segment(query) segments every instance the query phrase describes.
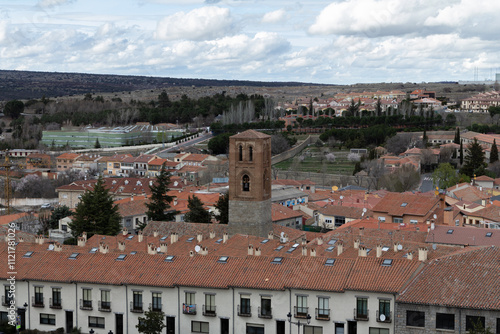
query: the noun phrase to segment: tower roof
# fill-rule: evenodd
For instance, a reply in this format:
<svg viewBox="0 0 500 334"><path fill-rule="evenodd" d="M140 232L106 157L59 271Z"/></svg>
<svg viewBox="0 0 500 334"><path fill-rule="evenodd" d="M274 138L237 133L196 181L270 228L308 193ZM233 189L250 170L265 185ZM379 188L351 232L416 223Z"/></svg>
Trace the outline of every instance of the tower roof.
<svg viewBox="0 0 500 334"><path fill-rule="evenodd" d="M231 137L231 138L242 139L250 139L263 138L268 138L272 137L268 135L257 131L253 130L250 129L232 136Z"/></svg>

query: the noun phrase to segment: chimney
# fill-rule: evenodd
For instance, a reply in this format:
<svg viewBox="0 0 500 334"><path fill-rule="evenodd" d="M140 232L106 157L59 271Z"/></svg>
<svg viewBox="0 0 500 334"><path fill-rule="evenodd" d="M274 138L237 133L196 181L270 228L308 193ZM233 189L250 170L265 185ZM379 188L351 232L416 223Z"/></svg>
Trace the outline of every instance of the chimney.
<svg viewBox="0 0 500 334"><path fill-rule="evenodd" d="M273 240L274 236L273 232L271 230L268 234L268 238L269 240Z"/></svg>
<svg viewBox="0 0 500 334"><path fill-rule="evenodd" d="M425 262L426 260L427 262L427 257L428 249L424 247L419 247L418 251L419 253L419 261Z"/></svg>
<svg viewBox="0 0 500 334"><path fill-rule="evenodd" d="M77 240L77 245L80 247L84 247L86 243L86 239L83 237L78 237Z"/></svg>
<svg viewBox="0 0 500 334"><path fill-rule="evenodd" d="M24 242L24 237L19 236L21 237L19 237L19 242ZM5 235L7 240L8 240L8 235L7 234Z"/></svg>
<svg viewBox="0 0 500 334"><path fill-rule="evenodd" d="M197 242L201 243L203 239L203 235L200 233L198 233L197 236Z"/></svg>
<svg viewBox="0 0 500 334"><path fill-rule="evenodd" d="M177 206L178 202L177 198L174 198L173 201L173 206Z"/></svg>
<svg viewBox="0 0 500 334"><path fill-rule="evenodd" d="M408 251L407 255L407 259L409 260L413 260L413 251Z"/></svg>
<svg viewBox="0 0 500 334"><path fill-rule="evenodd" d="M147 248L148 254L152 255L156 255L157 253L157 249L153 243L149 243Z"/></svg>
<svg viewBox="0 0 500 334"><path fill-rule="evenodd" d="M105 242L100 242L99 245L99 252L105 254L109 252L109 246L104 243Z"/></svg>
<svg viewBox="0 0 500 334"><path fill-rule="evenodd" d="M306 245L307 244L307 240L305 236L301 238L303 239L301 241L302 245Z"/></svg>
<svg viewBox="0 0 500 334"><path fill-rule="evenodd" d="M376 251L376 257L379 258L382 256L382 246L380 243L378 246L377 244Z"/></svg>
<svg viewBox="0 0 500 334"><path fill-rule="evenodd" d="M123 227L122 231L122 235L126 236L127 234L128 236L128 229L125 227Z"/></svg>
<svg viewBox="0 0 500 334"><path fill-rule="evenodd" d="M36 235L35 238L36 243L42 245L44 242L44 237L41 235Z"/></svg>
<svg viewBox="0 0 500 334"><path fill-rule="evenodd" d="M360 227L359 230L359 235L362 236L364 235L364 227Z"/></svg>
<svg viewBox="0 0 500 334"><path fill-rule="evenodd" d="M398 252L398 251L400 247L401 246L399 242L395 242L393 248L395 253Z"/></svg>
<svg viewBox="0 0 500 334"><path fill-rule="evenodd" d="M319 237L318 239L317 237L317 243L318 245L322 245L323 243L323 238Z"/></svg>
<svg viewBox="0 0 500 334"><path fill-rule="evenodd" d="M454 225L453 216L453 209L452 207L448 207L444 209L444 224L450 226Z"/></svg>
<svg viewBox="0 0 500 334"><path fill-rule="evenodd" d="M189 254L190 257L194 257L194 252L192 251L190 251Z"/></svg>
<svg viewBox="0 0 500 334"><path fill-rule="evenodd" d="M311 248L310 251L310 256L312 257L316 257L316 250L313 248Z"/></svg>
<svg viewBox="0 0 500 334"><path fill-rule="evenodd" d="M228 240L228 234L229 233L225 232L223 234L223 243L226 243Z"/></svg>
<svg viewBox="0 0 500 334"><path fill-rule="evenodd" d="M358 251L358 256L361 257L366 257L367 255L367 251L365 246L361 245L360 244Z"/></svg>
<svg viewBox="0 0 500 334"><path fill-rule="evenodd" d="M258 246L255 250L255 256L261 256L261 248L259 247Z"/></svg>
<svg viewBox="0 0 500 334"><path fill-rule="evenodd" d="M359 249L360 243L360 239L355 239L354 242L354 249Z"/></svg>
<svg viewBox="0 0 500 334"><path fill-rule="evenodd" d="M288 236L285 232L280 239L280 242L283 243L287 243L289 240Z"/></svg>
<svg viewBox="0 0 500 334"><path fill-rule="evenodd" d="M343 243L342 241L338 241L337 244L337 256L340 256L343 252Z"/></svg>
<svg viewBox="0 0 500 334"><path fill-rule="evenodd" d="M167 243L163 242L161 242L160 245L160 252L164 253L165 255L167 252Z"/></svg>
<svg viewBox="0 0 500 334"><path fill-rule="evenodd" d="M307 256L307 250L306 246L302 246L302 256Z"/></svg>
<svg viewBox="0 0 500 334"><path fill-rule="evenodd" d="M249 245L248 248L248 255L251 256L253 255L253 245Z"/></svg>
<svg viewBox="0 0 500 334"><path fill-rule="evenodd" d="M155 229L153 232L153 236L156 237L158 237L159 233L159 231Z"/></svg>
<svg viewBox="0 0 500 334"><path fill-rule="evenodd" d="M216 235L217 234L213 231L210 231L209 237L211 238L209 239L214 239Z"/></svg>
<svg viewBox="0 0 500 334"><path fill-rule="evenodd" d="M86 243L87 240L87 232L82 232L82 236L85 240Z"/></svg>
<svg viewBox="0 0 500 334"><path fill-rule="evenodd" d="M208 248L206 247L201 247L201 249L199 253L204 256L208 255Z"/></svg>
<svg viewBox="0 0 500 334"><path fill-rule="evenodd" d="M177 243L178 236L177 238L177 234L178 233L175 232L171 233L171 244L175 243L176 241Z"/></svg>
<svg viewBox="0 0 500 334"><path fill-rule="evenodd" d="M125 242L123 241L118 241L118 247L120 251L124 251L125 249Z"/></svg>
<svg viewBox="0 0 500 334"><path fill-rule="evenodd" d="M63 251L62 250L62 245L60 243L56 242L54 244L54 251L59 252Z"/></svg>
<svg viewBox="0 0 500 334"><path fill-rule="evenodd" d="M134 194L132 194L131 197L131 201L134 201Z"/></svg>

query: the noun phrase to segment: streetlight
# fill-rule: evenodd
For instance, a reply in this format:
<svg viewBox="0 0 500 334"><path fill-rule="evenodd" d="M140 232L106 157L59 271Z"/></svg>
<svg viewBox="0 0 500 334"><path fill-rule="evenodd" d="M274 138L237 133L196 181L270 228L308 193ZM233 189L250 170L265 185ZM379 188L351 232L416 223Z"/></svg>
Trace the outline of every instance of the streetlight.
<svg viewBox="0 0 500 334"><path fill-rule="evenodd" d="M107 333L109 334L113 334L112 330L111 330Z"/></svg>
<svg viewBox="0 0 500 334"><path fill-rule="evenodd" d="M291 321L292 315L290 312L287 315L288 321L289 323L294 324L298 326L298 333L300 334L300 327L305 325L305 323L301 323L299 319L297 322L295 322ZM311 317L308 313L306 317L307 323L308 324L310 324Z"/></svg>
<svg viewBox="0 0 500 334"><path fill-rule="evenodd" d="M94 334L95 333L93 329L90 329L89 334Z"/></svg>

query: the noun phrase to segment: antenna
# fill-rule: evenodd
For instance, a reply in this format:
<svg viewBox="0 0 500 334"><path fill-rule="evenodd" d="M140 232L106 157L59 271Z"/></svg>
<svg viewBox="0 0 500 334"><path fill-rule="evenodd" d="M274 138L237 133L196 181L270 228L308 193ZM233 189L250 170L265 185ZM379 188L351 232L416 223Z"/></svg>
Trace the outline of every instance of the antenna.
<svg viewBox="0 0 500 334"><path fill-rule="evenodd" d="M195 251L198 253L201 249L202 248L198 245L195 246Z"/></svg>
<svg viewBox="0 0 500 334"><path fill-rule="evenodd" d="M386 316L384 314L380 314L379 319L381 320L379 321L383 321L382 322L386 320Z"/></svg>

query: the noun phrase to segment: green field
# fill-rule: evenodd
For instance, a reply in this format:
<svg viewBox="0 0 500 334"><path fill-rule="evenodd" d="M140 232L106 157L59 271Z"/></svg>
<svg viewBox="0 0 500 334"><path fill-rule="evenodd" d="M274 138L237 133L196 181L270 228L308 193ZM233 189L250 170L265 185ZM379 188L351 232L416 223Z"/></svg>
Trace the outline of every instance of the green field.
<svg viewBox="0 0 500 334"><path fill-rule="evenodd" d="M355 163L349 161L347 158L349 151L341 151L323 147L320 148L311 146L305 149L299 154L292 158L279 163L273 166L274 167L283 170L292 170L304 172L324 173L333 174L352 175ZM325 157L329 153L333 153L335 156L335 161L331 162ZM301 162L301 155L305 158Z"/></svg>

